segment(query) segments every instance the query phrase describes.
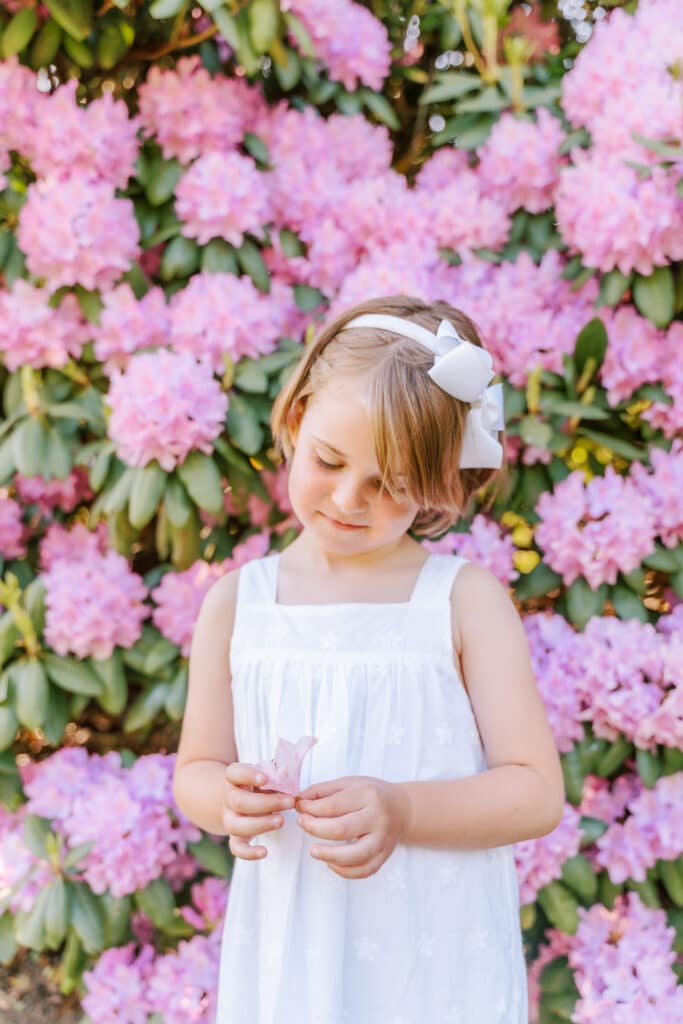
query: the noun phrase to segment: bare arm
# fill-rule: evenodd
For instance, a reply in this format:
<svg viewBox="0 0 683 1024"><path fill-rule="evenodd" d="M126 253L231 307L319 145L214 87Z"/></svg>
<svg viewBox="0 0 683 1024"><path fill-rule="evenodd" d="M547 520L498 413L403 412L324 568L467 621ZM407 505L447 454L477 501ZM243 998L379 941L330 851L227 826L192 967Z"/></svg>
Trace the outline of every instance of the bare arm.
<svg viewBox="0 0 683 1024"><path fill-rule="evenodd" d="M189 820L204 830L216 835L228 834L223 823L223 800L226 783L226 766L237 760L234 735L229 654L234 618L239 570L235 570L216 581L206 594L194 628L190 656L188 692L174 772L173 793L177 805Z"/></svg>
<svg viewBox="0 0 683 1024"><path fill-rule="evenodd" d="M503 845L546 834L554 829L562 818L565 796L561 762L533 675L526 636L520 617L505 588L483 567L471 564L462 568L451 595L454 642L460 650L462 669L489 766L486 771L461 779L398 783L397 792L404 822L402 841L407 844L454 848L481 848Z"/></svg>

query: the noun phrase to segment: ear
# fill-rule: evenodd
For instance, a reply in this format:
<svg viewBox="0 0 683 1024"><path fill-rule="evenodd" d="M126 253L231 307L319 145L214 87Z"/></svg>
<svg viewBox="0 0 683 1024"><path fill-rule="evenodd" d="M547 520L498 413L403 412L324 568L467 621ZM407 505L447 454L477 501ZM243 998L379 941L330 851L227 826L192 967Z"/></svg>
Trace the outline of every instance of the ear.
<svg viewBox="0 0 683 1024"><path fill-rule="evenodd" d="M293 403L288 412L286 419L286 423L292 446L294 447L298 438L299 432L305 409L305 403L303 399L299 399Z"/></svg>

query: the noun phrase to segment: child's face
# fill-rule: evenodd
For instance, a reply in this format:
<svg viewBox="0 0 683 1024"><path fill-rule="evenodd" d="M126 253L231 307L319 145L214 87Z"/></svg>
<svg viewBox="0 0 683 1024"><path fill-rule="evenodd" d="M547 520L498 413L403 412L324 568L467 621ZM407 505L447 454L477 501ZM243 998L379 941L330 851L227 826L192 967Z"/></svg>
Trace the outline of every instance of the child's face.
<svg viewBox="0 0 683 1024"><path fill-rule="evenodd" d="M310 531L326 550L341 554L358 554L397 542L409 529L420 507L413 501L398 502L385 492L380 494L381 475L376 457L370 419L358 387L347 384L319 392L309 398L297 431L291 431L294 447L289 476L289 495L295 513L305 528Z"/></svg>

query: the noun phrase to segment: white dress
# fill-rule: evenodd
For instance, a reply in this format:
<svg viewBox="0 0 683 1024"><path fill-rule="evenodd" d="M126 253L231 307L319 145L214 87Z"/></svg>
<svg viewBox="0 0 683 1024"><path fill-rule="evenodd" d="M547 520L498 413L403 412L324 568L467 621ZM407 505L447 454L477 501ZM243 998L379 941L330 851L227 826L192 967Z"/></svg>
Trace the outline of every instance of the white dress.
<svg viewBox="0 0 683 1024"><path fill-rule="evenodd" d="M299 827L295 809L283 812L283 828L260 835L254 842L267 848L267 856L256 862L235 858L222 939L216 1024L528 1024L526 970L519 916L519 893L512 845L476 850L447 850L399 845L377 873L365 879L343 879L308 854L316 840ZM241 568L231 654L235 736L239 761L254 763L272 758L278 736L293 741L306 734L319 738L303 762L301 787L347 775L373 776L396 782L466 777L488 768L470 701L453 662L449 595L456 573L466 559L431 552L421 569L409 602L284 605L276 603L279 554L251 561Z"/></svg>

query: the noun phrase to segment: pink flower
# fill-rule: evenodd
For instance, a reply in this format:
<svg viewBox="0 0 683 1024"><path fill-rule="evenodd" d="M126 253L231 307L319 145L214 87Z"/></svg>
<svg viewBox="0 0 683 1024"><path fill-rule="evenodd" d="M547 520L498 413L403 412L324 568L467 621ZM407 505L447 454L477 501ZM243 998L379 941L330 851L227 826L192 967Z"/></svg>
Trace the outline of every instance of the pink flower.
<svg viewBox="0 0 683 1024"><path fill-rule="evenodd" d="M347 90L354 90L362 83L374 90L380 90L391 66L391 49L386 26L366 8L349 0L337 0L333 5L326 0L288 0L286 7L302 21L311 38L316 55L327 67L330 78L341 82ZM288 35L291 43L299 49L299 41L291 29Z"/></svg>
<svg viewBox="0 0 683 1024"><path fill-rule="evenodd" d="M274 756L271 761L259 762L256 767L262 770L265 775L265 781L259 788L264 791L277 791L296 796L300 793L300 773L303 759L312 747L318 742L317 738L305 736L293 743L279 736Z"/></svg>
<svg viewBox="0 0 683 1024"><path fill-rule="evenodd" d="M107 524L101 520L93 531L84 524L77 521L69 528L57 522L50 524L41 540L39 563L42 570L49 570L55 562L63 559L72 562L82 559L86 560L106 553L109 549L109 537Z"/></svg>
<svg viewBox="0 0 683 1024"><path fill-rule="evenodd" d="M567 587L580 576L584 576L593 590L604 582L615 583L619 572L628 573L639 567L644 557L652 551L656 534L655 516L650 501L646 499L631 480L617 474L612 466L608 464L604 477L594 477L585 485L582 471L575 471L555 486L554 491L541 494L536 507L540 520L534 536L550 567L562 575Z"/></svg>
<svg viewBox="0 0 683 1024"><path fill-rule="evenodd" d="M41 179L28 186L26 201L19 212L17 238L31 274L46 279L51 290L67 285L81 284L86 289L108 288L126 271L139 253L139 231L131 199L115 198L113 186L105 182L91 180L80 174L64 180L54 177Z"/></svg>
<svg viewBox="0 0 683 1024"><path fill-rule="evenodd" d="M162 288L154 287L138 301L128 283L124 282L102 296L103 304L98 325L91 328L95 354L98 359L105 362L107 373L126 365L131 354L143 348L152 348L167 344L170 339L170 315Z"/></svg>
<svg viewBox="0 0 683 1024"><path fill-rule="evenodd" d="M535 902L538 891L550 882L561 878L562 866L565 861L575 856L579 851L581 842L580 813L569 804L565 804L564 814L561 822L551 833L536 839L525 840L514 844L515 861L520 889L520 905Z"/></svg>
<svg viewBox="0 0 683 1024"><path fill-rule="evenodd" d="M478 175L485 192L501 200L509 213L521 207L533 213L538 213L552 206L555 187L559 179L559 167L564 161L558 152L565 135L560 122L541 106L536 112L536 122L505 112L494 125L488 138L478 152L479 161Z"/></svg>
<svg viewBox="0 0 683 1024"><path fill-rule="evenodd" d="M653 509L656 520L656 532L666 546L671 548L676 547L683 538L683 510L681 502L683 491L683 441L679 438L674 441L670 452L653 446L650 454L651 472L638 462L631 466L630 475L639 491L648 499Z"/></svg>
<svg viewBox="0 0 683 1024"><path fill-rule="evenodd" d="M156 604L151 619L163 635L173 643L178 645L184 658L189 656L194 626L205 595L214 582L232 567L229 560L219 563L209 563L199 560L182 572L167 572L151 595Z"/></svg>
<svg viewBox="0 0 683 1024"><path fill-rule="evenodd" d="M47 289L35 287L22 279L17 279L9 291L0 291L0 348L5 366L12 372L24 364L38 368L50 367L55 368L63 367L71 358L79 358L83 348L91 333L90 327L84 320L76 297L72 294L65 295L57 306L50 305L51 294Z"/></svg>
<svg viewBox="0 0 683 1024"><path fill-rule="evenodd" d="M503 532L499 524L482 514L476 514L473 519L468 532L458 532L452 531L435 541L426 540L422 541L423 546L432 551L448 553L454 553L485 566L506 586L519 576L513 562L515 548L511 537Z"/></svg>
<svg viewBox="0 0 683 1024"><path fill-rule="evenodd" d="M14 481L17 493L25 504L35 504L43 516L50 517L56 508L67 513L73 511L80 503L91 500L94 496L88 482L87 468L77 465L65 479L45 480L42 476L26 477L17 472Z"/></svg>
<svg viewBox="0 0 683 1024"><path fill-rule="evenodd" d="M242 243L246 232L260 238L264 235L264 226L271 218L267 181L267 173L259 171L251 158L235 153L210 152L198 158L181 179L176 189L175 208L179 218L183 221L182 234L196 239L202 246L215 237L222 237L238 248Z"/></svg>
<svg viewBox="0 0 683 1024"><path fill-rule="evenodd" d="M22 508L20 504L8 496L4 490L0 496L0 553L4 559L22 558L26 555L25 538L25 529L22 520Z"/></svg>
<svg viewBox="0 0 683 1024"><path fill-rule="evenodd" d="M146 135L156 135L166 159L176 157L184 164L206 152L215 151L224 153L237 148L246 130L257 131L258 118L265 115L267 104L260 90L238 78L219 75L212 77L202 65L198 55L182 57L172 69L164 69L152 64L138 94L140 115Z"/></svg>
<svg viewBox="0 0 683 1024"><path fill-rule="evenodd" d="M148 590L140 577L131 570L127 560L115 551L100 554L91 551L88 557L82 557L72 561L62 558L55 560L43 574L46 590L45 641L60 655L74 654L79 658L93 657L97 659L105 659L111 656L115 647L131 647L141 635L143 621L150 611L144 603Z"/></svg>
<svg viewBox="0 0 683 1024"><path fill-rule="evenodd" d="M213 441L222 431L228 406L228 396L222 391L209 366L199 362L189 353L160 350L133 355L124 371L116 371L112 377L108 399L112 411L108 426L109 435L116 444L119 457L132 466L143 466L156 458L163 469L170 473L193 449L211 454Z"/></svg>

